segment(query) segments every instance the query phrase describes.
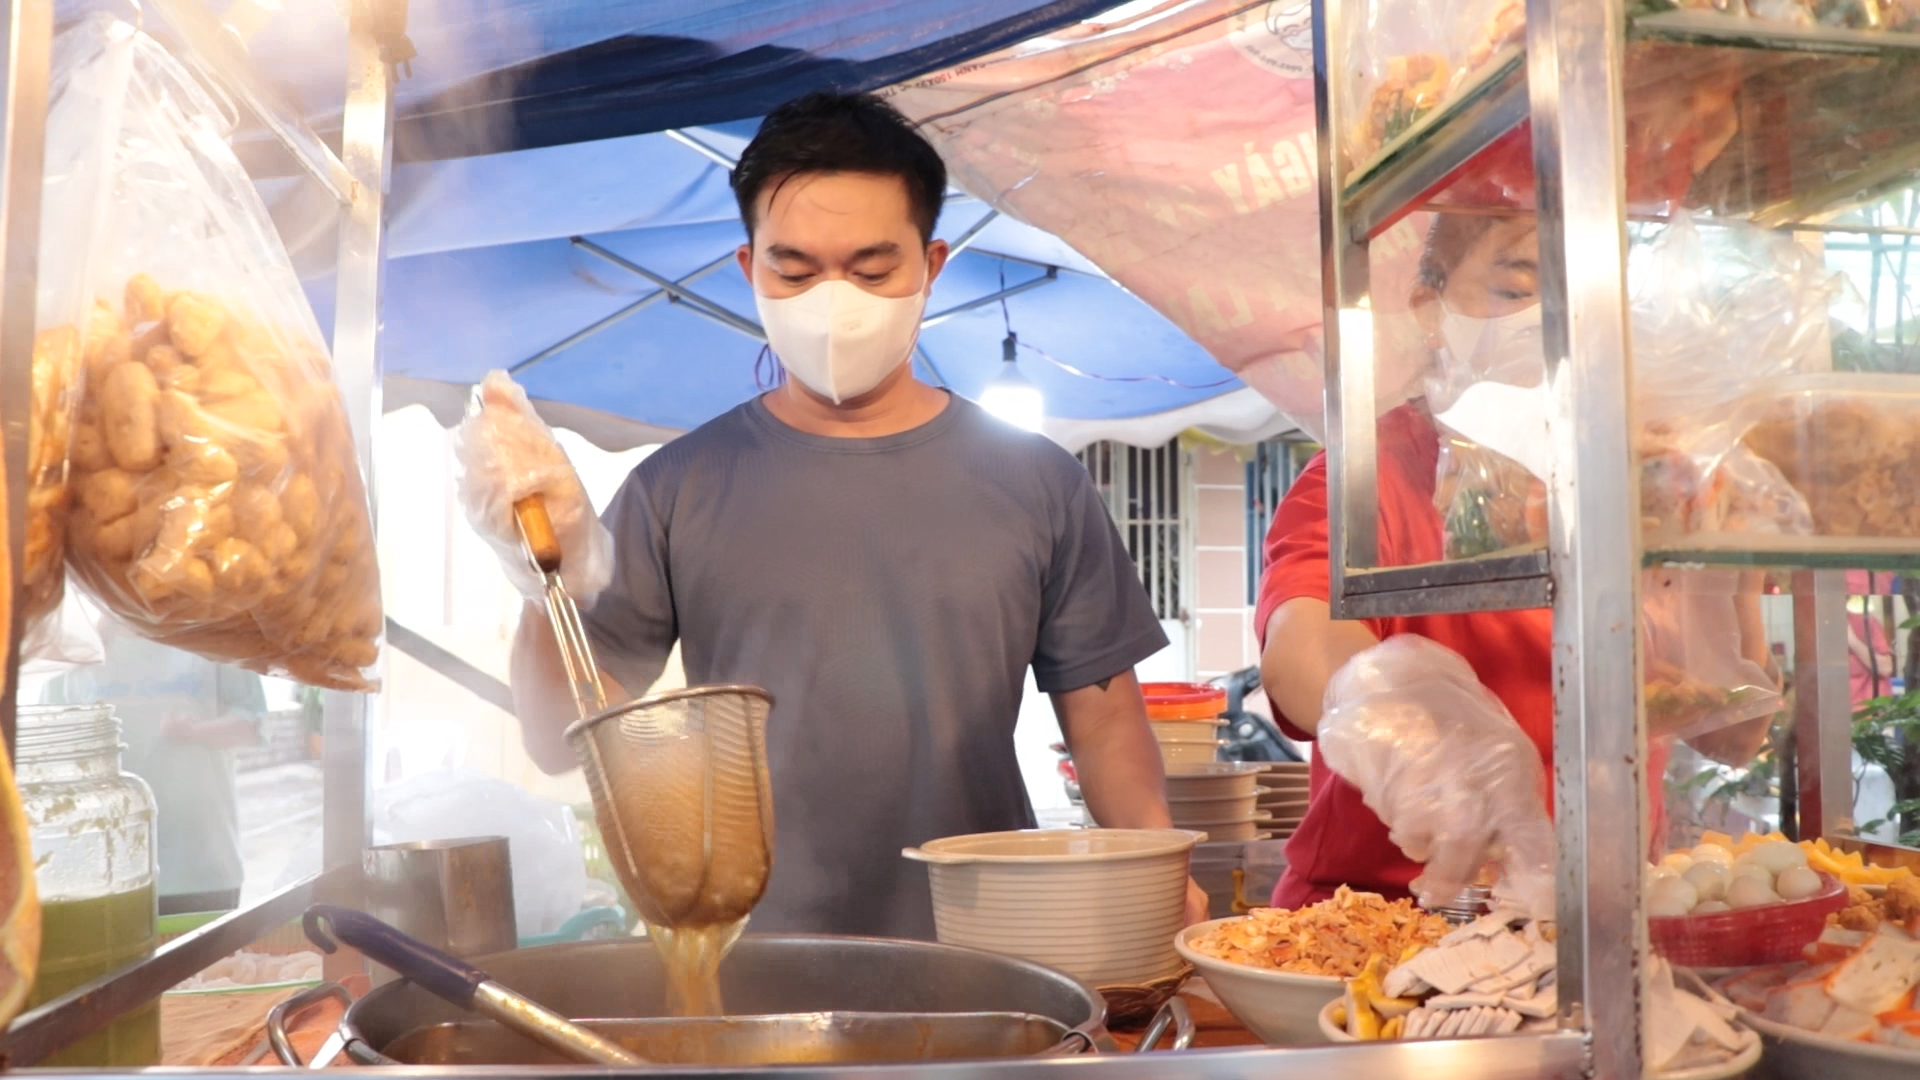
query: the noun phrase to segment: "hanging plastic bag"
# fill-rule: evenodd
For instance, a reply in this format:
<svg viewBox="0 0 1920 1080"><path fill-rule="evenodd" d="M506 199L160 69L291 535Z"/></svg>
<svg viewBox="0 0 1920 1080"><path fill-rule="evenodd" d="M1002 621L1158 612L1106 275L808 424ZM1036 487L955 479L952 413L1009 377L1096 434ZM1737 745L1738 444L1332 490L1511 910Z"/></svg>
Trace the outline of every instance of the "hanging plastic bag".
<svg viewBox="0 0 1920 1080"><path fill-rule="evenodd" d="M32 352L28 445L26 525L20 603L27 630L22 653L28 659L63 660L80 629L58 626L64 590L66 536L71 499L67 460L74 420L82 395L83 330L89 305L87 274L88 230L100 218L109 186L113 141L132 65L133 32L125 24L97 14L60 33L51 46L42 209L36 292L36 332Z"/></svg>
<svg viewBox="0 0 1920 1080"><path fill-rule="evenodd" d="M1644 702L1651 737L1684 740L1777 713L1785 706L1778 684L1748 653L1764 646L1764 634L1757 625L1742 626L1740 604L1751 604L1748 622L1758 624L1757 591L1741 594L1740 571L1729 569L1658 569L1645 572L1642 599L1642 624L1644 656Z"/></svg>
<svg viewBox="0 0 1920 1080"><path fill-rule="evenodd" d="M1538 749L1460 655L1419 635L1397 635L1356 655L1329 680L1315 746L1331 769L1355 787L1407 857L1426 866L1412 888L1425 904L1451 902L1477 877L1486 863L1498 863L1503 871L1495 894L1516 899L1539 917L1551 917L1554 857L1553 828L1547 817L1545 773Z"/></svg>
<svg viewBox="0 0 1920 1080"><path fill-rule="evenodd" d="M1547 537L1545 484L1517 462L1443 427L1440 431L1440 447L1436 473L1435 506L1441 513L1445 534L1445 552L1448 559L1467 559L1500 551L1542 545Z"/></svg>
<svg viewBox="0 0 1920 1080"><path fill-rule="evenodd" d="M215 660L332 689L371 690L383 621L366 494L319 328L258 194L225 140L230 123L185 68L152 39L136 34L122 121L114 135L113 188L87 254L93 303L85 329L86 391L71 446L70 473L76 504L69 523L70 565L78 582L141 635Z"/></svg>

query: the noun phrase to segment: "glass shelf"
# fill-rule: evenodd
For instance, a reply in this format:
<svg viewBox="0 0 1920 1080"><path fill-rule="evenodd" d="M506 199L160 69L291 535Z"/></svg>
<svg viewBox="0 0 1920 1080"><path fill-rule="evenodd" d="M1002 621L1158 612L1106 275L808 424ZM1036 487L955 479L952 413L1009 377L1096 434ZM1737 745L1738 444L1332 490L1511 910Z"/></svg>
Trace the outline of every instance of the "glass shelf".
<svg viewBox="0 0 1920 1080"><path fill-rule="evenodd" d="M1664 12L1635 19L1625 59L1629 215L1658 218L1679 207L1768 226L1824 222L1920 175L1920 33L1787 26L1697 12ZM1356 240L1376 236L1406 214L1430 204L1531 206L1534 198L1524 54L1516 48L1501 54L1449 100L1351 171L1341 194L1346 219Z"/></svg>
<svg viewBox="0 0 1920 1080"><path fill-rule="evenodd" d="M1907 573L1920 572L1920 539L1848 537L1759 537L1748 535L1701 536L1696 534L1676 543L1648 544L1643 560L1646 566L1722 565L1781 570L1875 570Z"/></svg>

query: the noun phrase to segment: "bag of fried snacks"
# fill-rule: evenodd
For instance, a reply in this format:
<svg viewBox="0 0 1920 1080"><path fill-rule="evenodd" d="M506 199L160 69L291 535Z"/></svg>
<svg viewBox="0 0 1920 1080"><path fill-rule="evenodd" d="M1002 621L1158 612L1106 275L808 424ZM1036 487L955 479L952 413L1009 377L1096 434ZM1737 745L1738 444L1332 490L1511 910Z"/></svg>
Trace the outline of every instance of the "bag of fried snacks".
<svg viewBox="0 0 1920 1080"><path fill-rule="evenodd" d="M132 64L132 29L103 16L93 16L62 32L53 43L50 60L41 229L36 284L36 330L31 355L31 383L27 453L27 498L23 570L19 597L26 628L22 657L31 660L69 660L59 619L64 591L66 535L71 499L67 460L75 413L81 400L82 324L89 305L87 258L86 227L100 217L109 183L113 139Z"/></svg>
<svg viewBox="0 0 1920 1080"><path fill-rule="evenodd" d="M134 34L133 67L114 144L113 185L88 254L91 303L82 328L85 390L72 441L69 474L75 502L68 528L70 566L77 581L141 635L222 662L331 689L370 689L384 623L366 493L319 327L261 199L226 141L231 124L190 73L153 39Z"/></svg>

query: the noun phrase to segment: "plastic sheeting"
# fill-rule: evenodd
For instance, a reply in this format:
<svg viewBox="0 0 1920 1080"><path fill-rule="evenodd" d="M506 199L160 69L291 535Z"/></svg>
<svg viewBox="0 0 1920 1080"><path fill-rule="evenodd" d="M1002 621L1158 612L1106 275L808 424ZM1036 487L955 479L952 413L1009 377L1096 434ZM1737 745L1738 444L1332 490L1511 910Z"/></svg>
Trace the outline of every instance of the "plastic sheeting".
<svg viewBox="0 0 1920 1080"><path fill-rule="evenodd" d="M1089 22L896 87L890 98L934 136L961 186L1067 241L1169 319L1316 438L1322 436L1321 306L1310 6L1305 0L1171 0L1109 24ZM1386 402L1401 399L1425 358L1404 315L1423 222L1410 219L1374 243L1375 315L1382 329L1380 391Z"/></svg>
<svg viewBox="0 0 1920 1080"><path fill-rule="evenodd" d="M588 141L762 115L780 102L821 85L868 90L1016 43L1111 7L1111 0L456 0L409 0L405 30L416 54L397 90L396 161L457 157ZM321 131L337 130L343 94L346 3L331 0L237 0L213 5L244 37L255 63ZM249 137L250 164L291 171L269 138ZM58 14L69 17L99 0L59 0Z"/></svg>

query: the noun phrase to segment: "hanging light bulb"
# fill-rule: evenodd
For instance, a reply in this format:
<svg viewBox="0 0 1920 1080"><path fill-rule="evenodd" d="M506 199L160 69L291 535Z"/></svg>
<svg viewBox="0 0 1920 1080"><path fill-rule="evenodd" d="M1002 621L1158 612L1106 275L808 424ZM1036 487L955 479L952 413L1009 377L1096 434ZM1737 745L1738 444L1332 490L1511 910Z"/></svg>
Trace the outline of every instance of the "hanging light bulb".
<svg viewBox="0 0 1920 1080"><path fill-rule="evenodd" d="M1010 330L1003 343L1003 363L1001 371L988 383L981 396L980 403L989 413L1021 429L1036 432L1041 430L1044 418L1044 400L1041 390L1018 369L1016 357L1017 338Z"/></svg>

